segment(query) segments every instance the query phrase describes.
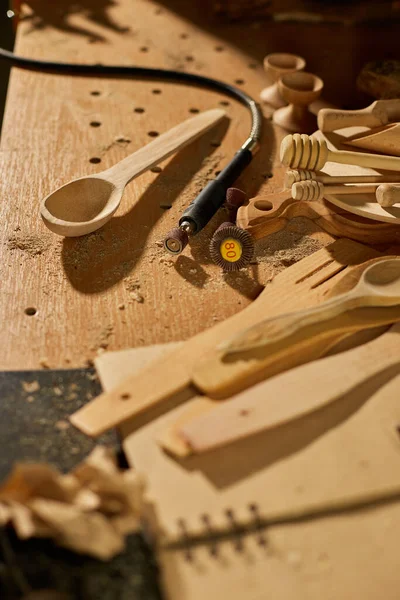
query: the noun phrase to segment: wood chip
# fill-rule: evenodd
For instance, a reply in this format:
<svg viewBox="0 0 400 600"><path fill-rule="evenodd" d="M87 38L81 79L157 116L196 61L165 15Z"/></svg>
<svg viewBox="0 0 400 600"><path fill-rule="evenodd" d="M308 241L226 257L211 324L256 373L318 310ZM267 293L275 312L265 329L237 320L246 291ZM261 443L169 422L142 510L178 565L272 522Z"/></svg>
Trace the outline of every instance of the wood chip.
<svg viewBox="0 0 400 600"><path fill-rule="evenodd" d="M114 454L106 447L98 446L72 473L65 475L49 465L35 464L17 464L7 481L0 487L0 526L12 525L19 538L24 539L32 537L49 537L60 545L76 552L90 555L102 560L109 560L125 548L125 536L138 530L143 520L155 536L157 531L155 507L146 497L146 488L144 479L132 469L123 471L118 468ZM55 425L59 426L64 422L60 421ZM150 520L147 524L147 514Z"/></svg>
<svg viewBox="0 0 400 600"><path fill-rule="evenodd" d="M30 393L30 394L36 392L40 389L40 385L39 385L38 381L34 380L36 381L28 382L24 381L22 382L22 386L25 392Z"/></svg>

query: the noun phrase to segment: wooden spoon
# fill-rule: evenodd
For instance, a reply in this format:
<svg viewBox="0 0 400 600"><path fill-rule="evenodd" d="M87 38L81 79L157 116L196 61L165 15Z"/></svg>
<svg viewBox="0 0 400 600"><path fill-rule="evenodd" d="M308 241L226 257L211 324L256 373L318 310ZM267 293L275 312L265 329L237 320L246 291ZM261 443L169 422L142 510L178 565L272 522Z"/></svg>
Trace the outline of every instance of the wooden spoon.
<svg viewBox="0 0 400 600"><path fill-rule="evenodd" d="M103 226L112 216L119 206L125 186L133 179L185 146L213 126L225 116L226 112L220 109L213 109L202 113L181 123L156 139L110 168L97 174L83 177L72 181L62 186L43 200L41 206L41 215L47 227L56 234L69 237L81 236L92 232Z"/></svg>
<svg viewBox="0 0 400 600"><path fill-rule="evenodd" d="M302 331L307 338L307 328L317 325L322 331L327 321L352 309L364 307L394 306L400 303L400 258L391 258L372 265L364 271L358 283L351 291L331 299L316 307L266 320L250 328L229 341L223 343L219 348L225 356L259 348L265 348L271 345L289 338Z"/></svg>

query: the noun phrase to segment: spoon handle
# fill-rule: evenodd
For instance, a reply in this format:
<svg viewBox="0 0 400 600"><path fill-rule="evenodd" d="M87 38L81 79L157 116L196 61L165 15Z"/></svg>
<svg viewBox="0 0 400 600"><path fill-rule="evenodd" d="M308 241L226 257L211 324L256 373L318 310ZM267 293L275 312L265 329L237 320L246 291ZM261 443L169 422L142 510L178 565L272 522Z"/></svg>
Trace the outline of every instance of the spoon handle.
<svg viewBox="0 0 400 600"><path fill-rule="evenodd" d="M213 109L204 112L181 123L161 135L156 139L124 159L107 170L102 172L102 177L118 187L123 187L128 184L131 180L157 164L188 144L209 129L226 115L225 111L221 109Z"/></svg>
<svg viewBox="0 0 400 600"><path fill-rule="evenodd" d="M326 321L363 304L364 294L355 288L349 292L333 298L320 305L304 310L282 315L272 319L267 319L248 329L222 344L218 349L222 351L223 357L261 347L264 349L278 343L285 342L289 338L303 331L306 338L308 328L318 323L322 330Z"/></svg>

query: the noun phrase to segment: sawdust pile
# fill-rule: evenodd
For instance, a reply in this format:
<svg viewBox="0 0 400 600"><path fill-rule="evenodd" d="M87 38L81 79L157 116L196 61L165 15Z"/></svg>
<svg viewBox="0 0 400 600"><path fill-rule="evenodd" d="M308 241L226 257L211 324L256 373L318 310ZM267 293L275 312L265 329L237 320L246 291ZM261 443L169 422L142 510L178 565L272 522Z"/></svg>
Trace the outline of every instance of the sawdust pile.
<svg viewBox="0 0 400 600"><path fill-rule="evenodd" d="M319 240L309 236L309 220L296 219L296 229L286 229L271 235L264 239L257 242L255 248L255 256L258 262L262 263L266 263L274 269L275 274L292 265L322 248L325 245Z"/></svg>
<svg viewBox="0 0 400 600"><path fill-rule="evenodd" d="M19 250L25 253L29 257L34 257L42 254L49 250L51 246L51 241L47 236L30 234L25 234L15 233L7 240L7 246L10 251Z"/></svg>

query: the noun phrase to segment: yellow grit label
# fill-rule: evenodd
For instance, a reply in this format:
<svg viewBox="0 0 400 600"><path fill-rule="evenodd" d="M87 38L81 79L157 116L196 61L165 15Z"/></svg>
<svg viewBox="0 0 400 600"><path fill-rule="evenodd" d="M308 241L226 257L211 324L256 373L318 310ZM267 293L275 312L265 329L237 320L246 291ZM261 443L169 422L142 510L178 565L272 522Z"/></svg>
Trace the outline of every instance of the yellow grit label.
<svg viewBox="0 0 400 600"><path fill-rule="evenodd" d="M237 262L241 258L242 252L242 247L240 243L236 240L232 238L226 238L221 244L220 249L220 253L224 260L232 263Z"/></svg>

